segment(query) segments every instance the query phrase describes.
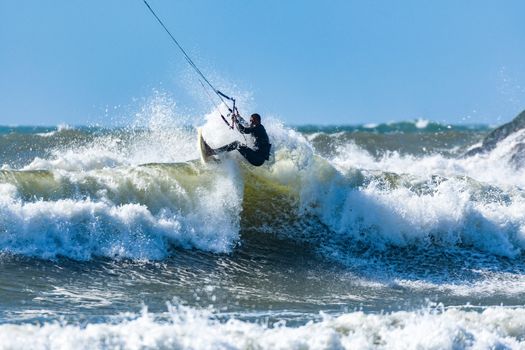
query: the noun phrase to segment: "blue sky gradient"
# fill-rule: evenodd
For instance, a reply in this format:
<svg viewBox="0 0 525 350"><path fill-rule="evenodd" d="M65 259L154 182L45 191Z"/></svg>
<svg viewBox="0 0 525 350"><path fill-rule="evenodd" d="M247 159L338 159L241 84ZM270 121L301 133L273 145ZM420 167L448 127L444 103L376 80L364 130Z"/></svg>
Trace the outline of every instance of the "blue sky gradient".
<svg viewBox="0 0 525 350"><path fill-rule="evenodd" d="M152 6L199 66L218 88L234 94L251 94L253 101L243 107L265 114L271 114L290 124L351 124L396 121L423 118L449 123L478 123L499 124L512 118L525 107L525 1L285 1L249 1L235 0L213 1L188 1L148 0ZM35 125L51 125L62 123L84 125L112 117L111 113L129 115L156 90L168 92L185 113L200 115L210 108L199 92L186 62L140 0L62 0L48 1L30 0L12 1L0 0L0 124Z"/></svg>

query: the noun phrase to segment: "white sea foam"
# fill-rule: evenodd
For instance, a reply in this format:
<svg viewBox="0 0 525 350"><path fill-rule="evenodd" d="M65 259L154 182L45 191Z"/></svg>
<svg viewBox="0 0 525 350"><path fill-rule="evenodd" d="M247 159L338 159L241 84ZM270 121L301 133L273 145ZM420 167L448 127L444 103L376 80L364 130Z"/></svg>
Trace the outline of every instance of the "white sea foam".
<svg viewBox="0 0 525 350"><path fill-rule="evenodd" d="M425 119L420 118L416 120L415 123L416 128L420 129L424 129L425 128L429 125L430 121Z"/></svg>
<svg viewBox="0 0 525 350"><path fill-rule="evenodd" d="M311 142L312 141L316 139L318 137L322 135L326 135L322 132L316 132L306 135L307 140Z"/></svg>
<svg viewBox="0 0 525 350"><path fill-rule="evenodd" d="M525 276L520 273L512 273L500 271L480 270L471 272L477 273L477 278L474 282L467 279L453 283L444 279L437 281L432 281L430 278L422 279L415 278L409 279L398 277L394 279L393 283L413 291L430 293L435 292L443 293L449 296L455 296L471 298L475 297L479 298L500 296L504 298L518 297L522 296L525 289ZM384 287L384 285L380 285L377 287Z"/></svg>
<svg viewBox="0 0 525 350"><path fill-rule="evenodd" d="M67 124L59 124L57 127L57 129L49 132L43 133L37 133L36 135L43 137L49 137L53 136L58 132L60 132L66 130L72 130L73 128L73 127Z"/></svg>
<svg viewBox="0 0 525 350"><path fill-rule="evenodd" d="M363 127L367 129L372 129L377 127L378 126L380 125L377 123L366 123L368 124L364 124Z"/></svg>
<svg viewBox="0 0 525 350"><path fill-rule="evenodd" d="M52 170L77 171L99 169L121 165L125 165L129 163L125 156L118 151L111 149L115 140L108 140L102 147L98 146L89 146L74 150L67 150L53 151L54 155L48 159L37 157L29 164L21 169L23 170Z"/></svg>
<svg viewBox="0 0 525 350"><path fill-rule="evenodd" d="M66 148L58 147L51 152L51 157L44 159L37 157L29 164L22 168L22 170L42 170L86 171L122 165L136 165L146 163L165 163L182 162L197 158L198 154L195 145L195 129L189 116L178 114L175 103L170 96L160 93L155 93L147 102L136 115L130 126L117 133L96 137L94 141ZM59 126L59 131L68 128Z"/></svg>
<svg viewBox="0 0 525 350"><path fill-rule="evenodd" d="M49 137L54 136L57 132L57 130L52 131L43 133L38 133L35 135L42 137Z"/></svg>
<svg viewBox="0 0 525 350"><path fill-rule="evenodd" d="M0 237L0 250L10 253L50 258L60 255L83 260L96 256L142 259L160 259L168 256L170 244L189 248L193 247L214 252L229 252L238 241L242 191L242 182L239 178L237 165L230 162L215 170L212 175L201 174L197 183L189 183L183 178L163 178L162 172L147 168L122 168L118 171L98 171L62 173L55 174L58 191L63 191L66 198L50 199L24 200L15 185L6 183L0 185L0 228L3 233ZM86 185L91 194L87 197L70 192L71 185L81 193Z"/></svg>
<svg viewBox="0 0 525 350"><path fill-rule="evenodd" d="M484 251L507 256L517 256L525 246L525 200L519 196L510 199L511 203L486 203L474 200L474 190L463 180L452 179L439 184L429 193L421 194L404 187L384 189L373 183L364 188L357 190L341 188L327 190L329 195L322 196L318 194L316 211L322 220L338 233L338 238L345 240L349 237L359 240L363 240L375 246L386 244L397 246L438 244L445 246L461 244L471 245Z"/></svg>
<svg viewBox="0 0 525 350"><path fill-rule="evenodd" d="M351 143L345 144L338 149L338 153L332 160L333 164L343 171L354 168L373 170L403 174L408 174L420 177L428 177L432 175L440 175L448 177L461 176L467 176L482 182L508 188L518 187L525 188L525 178L520 171L516 171L509 162L514 146L525 139L525 129L502 140L495 149L488 153L466 158L448 158L438 154L422 156L402 155L396 152L389 152L377 159L364 150Z"/></svg>
<svg viewBox="0 0 525 350"><path fill-rule="evenodd" d="M215 321L209 312L180 307L170 307L167 316L170 321L163 321L144 310L141 316L123 315L121 322L101 323L90 323L83 326L55 323L45 323L41 325L25 324L0 324L0 349L175 349L384 349L491 349L495 348L520 349L525 348L525 309L518 308L489 307L480 312L460 309L406 311L383 314L368 314L361 312L352 312L336 317L324 316L322 320L297 327L289 327L282 321L271 326L232 319L225 322Z"/></svg>
<svg viewBox="0 0 525 350"><path fill-rule="evenodd" d="M344 246L352 242L361 241L376 247L413 245L423 247L436 244L445 247L465 245L493 254L514 257L522 253L525 243L525 195L519 187L523 184L523 177L508 165L505 159L501 160L505 152L500 149L488 156L489 160L480 157L472 159L449 159L439 155L420 157L404 157L395 153L389 154L378 160L356 146L349 144L330 163L316 156L301 138L288 135L281 139L294 140L295 150L299 150L299 156L284 152L287 148L286 143L280 144L278 153L286 154L282 159L277 157L269 175L275 180L297 189L300 197L299 211L306 214L312 214L333 231L327 249L328 254L345 257ZM400 179L393 184L380 179L390 176ZM505 150L513 145L510 140L500 146ZM482 181L501 185L502 189L493 188ZM488 169L490 163L500 172ZM433 180L435 175L442 175L441 180ZM279 135L279 130L272 130L275 135Z"/></svg>

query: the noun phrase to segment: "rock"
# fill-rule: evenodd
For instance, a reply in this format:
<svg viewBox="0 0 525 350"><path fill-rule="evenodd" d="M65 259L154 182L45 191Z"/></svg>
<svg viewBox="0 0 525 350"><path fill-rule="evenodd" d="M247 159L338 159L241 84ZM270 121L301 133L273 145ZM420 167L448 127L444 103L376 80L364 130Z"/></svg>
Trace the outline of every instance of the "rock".
<svg viewBox="0 0 525 350"><path fill-rule="evenodd" d="M495 129L491 132L484 138L481 146L468 151L464 155L464 157L469 157L481 153L485 153L490 151L494 149L500 141L504 139L510 135L522 129L525 129L525 110L522 112L510 122L503 125ZM521 151L513 155L517 155L519 153L523 153L524 150L520 148ZM525 157L524 154L520 156Z"/></svg>

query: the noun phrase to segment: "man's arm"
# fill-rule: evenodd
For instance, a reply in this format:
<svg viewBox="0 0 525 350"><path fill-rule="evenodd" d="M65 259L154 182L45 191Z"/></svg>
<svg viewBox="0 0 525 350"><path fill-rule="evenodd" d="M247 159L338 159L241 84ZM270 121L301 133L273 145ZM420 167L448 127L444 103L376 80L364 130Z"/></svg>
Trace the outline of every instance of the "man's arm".
<svg viewBox="0 0 525 350"><path fill-rule="evenodd" d="M254 129L253 127L247 127L242 124L237 116L235 125L236 123L237 128L241 133L245 134L249 134L253 133ZM244 121L243 119L242 121Z"/></svg>

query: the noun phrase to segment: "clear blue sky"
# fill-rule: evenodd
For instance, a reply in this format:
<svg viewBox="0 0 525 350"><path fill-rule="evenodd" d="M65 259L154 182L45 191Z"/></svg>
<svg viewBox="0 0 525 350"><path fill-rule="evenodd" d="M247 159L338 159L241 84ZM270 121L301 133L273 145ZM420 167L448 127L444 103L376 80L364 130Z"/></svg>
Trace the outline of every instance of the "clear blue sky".
<svg viewBox="0 0 525 350"><path fill-rule="evenodd" d="M423 118L452 123L484 123L497 124L509 120L525 107L525 1L419 1L341 1L257 0L189 1L149 0L151 5L201 68L219 88L228 92L253 94L253 107L264 115L271 114L290 124L350 124L393 121ZM116 113L129 113L156 89L170 93L179 104L197 114L205 110L206 102L195 98L187 64L140 0L22 0L16 1L0 0L0 124L22 124L53 125L59 123L88 124L105 116L105 107L119 106Z"/></svg>

